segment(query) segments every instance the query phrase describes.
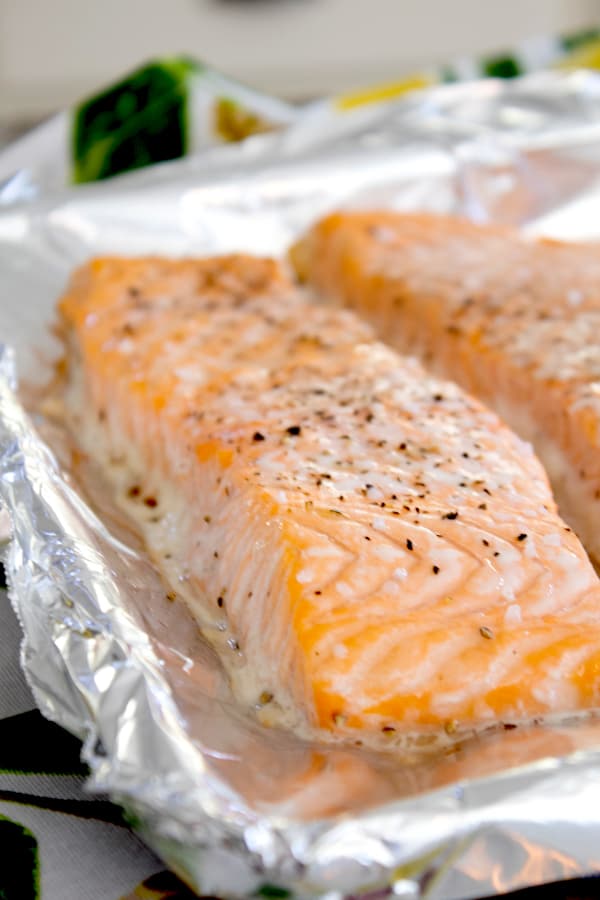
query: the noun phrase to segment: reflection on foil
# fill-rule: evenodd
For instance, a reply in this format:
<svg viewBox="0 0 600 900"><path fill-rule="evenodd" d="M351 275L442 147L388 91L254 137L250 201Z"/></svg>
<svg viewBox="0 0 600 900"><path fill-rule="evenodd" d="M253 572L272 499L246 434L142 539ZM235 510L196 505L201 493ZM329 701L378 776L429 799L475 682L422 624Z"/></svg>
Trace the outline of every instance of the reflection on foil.
<svg viewBox="0 0 600 900"><path fill-rule="evenodd" d="M522 835L517 835L508 828L488 830L482 834L476 835L461 848L460 859L455 860L453 871L446 871L443 876L444 890L448 896L479 897L482 880L490 885L489 893L503 894L521 885L536 885L576 877L580 872L572 859L560 850L539 845ZM509 867L502 861L510 861Z"/></svg>
<svg viewBox="0 0 600 900"><path fill-rule="evenodd" d="M14 394L12 356L5 352L0 363L0 501L11 513L14 536L7 558L12 600L25 632L24 667L43 712L86 739L85 756L92 769L91 789L105 790L125 805L137 829L183 878L203 893L242 897L270 883L305 897L354 895L446 898L473 897L600 869L600 722L591 720L487 734L437 753L394 755L305 742L293 735L263 726L235 705L217 657L180 604L165 604L163 586L132 533L111 513L53 441L69 479L61 475ZM15 349L20 382L43 383L58 346L49 339L55 301L72 267L93 253L202 253L235 250L279 254L316 215L341 204L463 212L480 219L526 224L529 230L594 237L600 217L600 96L597 79L580 76L508 88L494 83L436 91L405 106L373 111L317 147L305 132L264 139L260 152L231 147L201 172L188 160L116 181L108 188L83 188L0 213L1 334Z"/></svg>
<svg viewBox="0 0 600 900"><path fill-rule="evenodd" d="M540 149L518 149L492 141L457 148L458 174L465 213L476 221L520 225L536 220L550 211L561 210L563 204L570 203L581 194L587 193L600 177L600 135L598 141L585 147L586 153L565 152L562 148Z"/></svg>

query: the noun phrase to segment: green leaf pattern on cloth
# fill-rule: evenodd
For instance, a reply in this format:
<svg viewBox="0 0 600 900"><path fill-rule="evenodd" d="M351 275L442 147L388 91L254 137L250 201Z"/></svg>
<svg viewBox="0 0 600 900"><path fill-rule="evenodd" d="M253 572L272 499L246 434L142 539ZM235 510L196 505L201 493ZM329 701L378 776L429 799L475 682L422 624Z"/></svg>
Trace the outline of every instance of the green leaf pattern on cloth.
<svg viewBox="0 0 600 900"><path fill-rule="evenodd" d="M164 871L164 866L125 825L121 810L106 800L87 794L83 788L87 769L80 761L80 742L57 726L45 720L37 710L18 664L20 629L4 591L0 591L0 900L118 900L123 897L183 900L192 896L176 877ZM146 893L139 893L144 883Z"/></svg>
<svg viewBox="0 0 600 900"><path fill-rule="evenodd" d="M36 900L39 896L39 873L38 846L35 837L29 830L19 823L0 815L0 845L2 856L6 862L1 865L0 880L0 900Z"/></svg>
<svg viewBox="0 0 600 900"><path fill-rule="evenodd" d="M75 109L72 127L72 153L75 183L80 183L105 179L113 175L185 155L188 135L187 85L190 72L198 70L199 65L182 58L150 63Z"/></svg>

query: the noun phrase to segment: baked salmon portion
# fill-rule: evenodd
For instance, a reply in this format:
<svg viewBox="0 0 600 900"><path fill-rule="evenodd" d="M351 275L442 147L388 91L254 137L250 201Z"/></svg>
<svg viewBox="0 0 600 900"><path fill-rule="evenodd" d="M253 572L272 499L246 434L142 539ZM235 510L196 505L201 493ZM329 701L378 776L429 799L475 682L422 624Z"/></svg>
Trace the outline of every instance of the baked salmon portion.
<svg viewBox="0 0 600 900"><path fill-rule="evenodd" d="M354 307L396 348L418 356L432 372L454 380L488 404L524 439L532 443L549 475L560 510L579 535L596 564L600 564L600 245L580 245L528 240L507 229L477 225L459 218L382 212L333 214L319 223L291 252L299 274L341 303Z"/></svg>
<svg viewBox="0 0 600 900"><path fill-rule="evenodd" d="M180 595L219 650L245 703L278 711L279 719L306 733L372 744L426 734L433 737L600 707L600 583L578 539L558 516L544 471L530 449L493 414L453 384L439 380L374 339L370 328L353 313L319 302L294 286L279 264L269 259L232 256L197 260L100 258L76 272L59 306L67 350L66 415L79 446L98 463L118 502L136 519L167 584L167 601Z"/></svg>

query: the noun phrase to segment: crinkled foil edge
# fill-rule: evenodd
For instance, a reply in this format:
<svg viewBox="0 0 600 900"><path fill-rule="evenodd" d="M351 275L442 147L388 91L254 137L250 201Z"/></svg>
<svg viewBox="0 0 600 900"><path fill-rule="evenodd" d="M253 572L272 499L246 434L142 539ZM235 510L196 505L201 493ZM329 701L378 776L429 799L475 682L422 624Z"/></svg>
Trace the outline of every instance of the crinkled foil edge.
<svg viewBox="0 0 600 900"><path fill-rule="evenodd" d="M451 889L453 874L467 849L484 840L484 858L493 861L495 883L511 885L511 855L524 852L520 825L532 832L538 854L555 853L553 829L573 830L573 850L582 818L600 839L600 751L579 753L478 782L459 785L353 817L307 824L271 821L252 812L227 786L207 774L201 754L190 742L149 640L128 614L117 579L103 566L101 546L114 540L57 471L55 459L39 438L15 395L13 354L5 346L0 353L0 493L12 521L12 538L5 555L11 602L23 628L22 665L42 713L84 740L83 758L91 768L90 790L104 792L123 804L137 830L180 876L199 892L242 898L269 883L303 897L383 896L391 891L397 896L462 897ZM589 873L591 864L564 851L555 876ZM110 697L129 697L125 721L110 720ZM120 739L123 727L129 728L128 754L123 755ZM478 880L475 896L494 889ZM125 558L135 555L124 546L118 547Z"/></svg>
<svg viewBox="0 0 600 900"><path fill-rule="evenodd" d="M516 888L600 871L600 750L585 750L404 800L357 815L308 823L280 820L257 814L226 784L214 776L197 746L191 741L150 640L127 611L126 580L111 573L104 550L120 559L125 571L136 564L134 552L114 540L65 479L17 399L13 353L5 346L0 352L0 502L11 513L12 537L5 554L10 599L23 628L22 665L39 707L46 716L84 739L83 757L91 769L89 790L106 793L124 806L134 827L180 876L199 893L243 898L270 885L302 897L402 896L450 900L501 893Z"/></svg>

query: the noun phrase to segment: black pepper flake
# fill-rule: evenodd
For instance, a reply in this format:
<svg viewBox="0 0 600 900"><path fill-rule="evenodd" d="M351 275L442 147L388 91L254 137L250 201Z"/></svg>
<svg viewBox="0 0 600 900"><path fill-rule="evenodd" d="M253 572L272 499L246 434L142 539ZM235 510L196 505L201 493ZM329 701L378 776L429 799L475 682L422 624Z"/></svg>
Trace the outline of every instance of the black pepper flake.
<svg viewBox="0 0 600 900"><path fill-rule="evenodd" d="M411 539L407 539L406 542L406 546L409 551L413 551L414 547L413 543Z"/></svg>
<svg viewBox="0 0 600 900"><path fill-rule="evenodd" d="M154 508L158 505L158 501L152 496L146 496L143 501L146 506L150 508Z"/></svg>
<svg viewBox="0 0 600 900"><path fill-rule="evenodd" d="M287 433L291 436L299 436L301 433L301 426L297 425L293 425L295 426L291 426L286 429Z"/></svg>
<svg viewBox="0 0 600 900"><path fill-rule="evenodd" d="M457 519L459 514L457 511L453 511L445 514L442 517L442 519L453 520Z"/></svg>
<svg viewBox="0 0 600 900"><path fill-rule="evenodd" d="M478 508L482 510L487 510L487 505L486 503L482 503L478 505Z"/></svg>
<svg viewBox="0 0 600 900"><path fill-rule="evenodd" d="M382 727L382 733L387 734L391 734L396 732L396 728L395 727L386 725Z"/></svg>
<svg viewBox="0 0 600 900"><path fill-rule="evenodd" d="M443 395L438 393L438 394L433 395L433 401L436 402L442 402L444 398Z"/></svg>
<svg viewBox="0 0 600 900"><path fill-rule="evenodd" d="M469 456L468 452L464 451L466 452L462 452L462 454L461 454L463 458L469 458Z"/></svg>
<svg viewBox="0 0 600 900"><path fill-rule="evenodd" d="M371 540L370 536L366 535L364 537L365 540L369 541Z"/></svg>
<svg viewBox="0 0 600 900"><path fill-rule="evenodd" d="M320 596L322 593L322 591L320 590L315 590L314 593L315 595Z"/></svg>
<svg viewBox="0 0 600 900"><path fill-rule="evenodd" d="M438 565L433 565L432 568L433 574L437 574L436 575L439 573L440 569Z"/></svg>
<svg viewBox="0 0 600 900"><path fill-rule="evenodd" d="M486 639L486 640L490 640L494 638L494 634L492 630L487 626L482 626L479 630L482 637Z"/></svg>
<svg viewBox="0 0 600 900"><path fill-rule="evenodd" d="M217 606L220 608L222 608L224 604L224 598L221 596L220 595L217 599Z"/></svg>
<svg viewBox="0 0 600 900"><path fill-rule="evenodd" d="M525 533L521 533L516 537L517 541L523 541L529 536Z"/></svg>
<svg viewBox="0 0 600 900"><path fill-rule="evenodd" d="M404 442L403 442L398 445L398 450L404 451L405 449L406 451L407 444Z"/></svg>
<svg viewBox="0 0 600 900"><path fill-rule="evenodd" d="M495 551L493 555L495 556L493 557L497 557L501 554L500 553L499 551Z"/></svg>
<svg viewBox="0 0 600 900"><path fill-rule="evenodd" d="M135 485L130 488L129 489L127 493L130 498L134 498L139 496L141 492L141 488L139 486Z"/></svg>
<svg viewBox="0 0 600 900"><path fill-rule="evenodd" d="M485 547L489 546L489 541L486 539L482 539L482 542Z"/></svg>
<svg viewBox="0 0 600 900"><path fill-rule="evenodd" d="M264 435L258 431L253 434L253 436L252 440L256 442L264 441L265 439Z"/></svg>
<svg viewBox="0 0 600 900"><path fill-rule="evenodd" d="M517 725L516 725L512 723L504 723L503 726L504 730L513 730L517 728Z"/></svg>

